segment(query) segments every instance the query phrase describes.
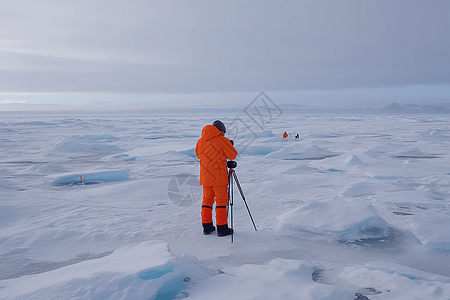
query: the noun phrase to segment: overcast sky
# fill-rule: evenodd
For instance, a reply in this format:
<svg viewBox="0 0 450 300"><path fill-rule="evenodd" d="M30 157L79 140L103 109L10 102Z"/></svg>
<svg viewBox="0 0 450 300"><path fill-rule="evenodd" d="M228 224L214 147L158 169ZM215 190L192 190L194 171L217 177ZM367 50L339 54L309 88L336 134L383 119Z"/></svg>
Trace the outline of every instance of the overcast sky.
<svg viewBox="0 0 450 300"><path fill-rule="evenodd" d="M417 99L440 102L450 100L450 1L417 1L411 0L377 1L262 1L196 1L78 0L74 1L14 0L2 0L0 6L0 102L26 101L33 103L83 103L88 95L97 94L102 99L113 97L127 102L131 93L141 100L201 99L213 101L240 101L264 91L273 97L282 97L278 101L309 105L318 100L340 102L382 103L397 99L404 101Z"/></svg>

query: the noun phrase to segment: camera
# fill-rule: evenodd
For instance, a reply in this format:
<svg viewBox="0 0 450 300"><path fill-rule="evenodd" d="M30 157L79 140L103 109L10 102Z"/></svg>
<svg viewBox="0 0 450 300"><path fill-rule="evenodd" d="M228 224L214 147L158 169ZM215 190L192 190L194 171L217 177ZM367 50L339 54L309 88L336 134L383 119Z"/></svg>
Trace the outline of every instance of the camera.
<svg viewBox="0 0 450 300"><path fill-rule="evenodd" d="M237 167L237 162L236 162L232 160L228 160L230 161L227 161L227 167L231 169L233 169Z"/></svg>

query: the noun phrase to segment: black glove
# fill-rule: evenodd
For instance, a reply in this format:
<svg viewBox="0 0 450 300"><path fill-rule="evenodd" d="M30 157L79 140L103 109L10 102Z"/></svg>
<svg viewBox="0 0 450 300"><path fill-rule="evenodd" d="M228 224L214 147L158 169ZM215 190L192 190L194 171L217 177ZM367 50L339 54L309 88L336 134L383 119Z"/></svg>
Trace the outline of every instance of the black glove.
<svg viewBox="0 0 450 300"><path fill-rule="evenodd" d="M234 141L232 140L230 140L231 143L234 147Z"/></svg>
<svg viewBox="0 0 450 300"><path fill-rule="evenodd" d="M231 169L233 169L237 167L237 162L230 160L228 161L227 162L227 167Z"/></svg>

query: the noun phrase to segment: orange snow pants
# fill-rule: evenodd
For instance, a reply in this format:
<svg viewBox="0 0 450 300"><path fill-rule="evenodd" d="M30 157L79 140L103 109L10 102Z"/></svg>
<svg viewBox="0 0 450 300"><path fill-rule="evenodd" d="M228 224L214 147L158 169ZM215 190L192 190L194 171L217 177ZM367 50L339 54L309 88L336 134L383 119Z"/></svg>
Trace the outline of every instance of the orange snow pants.
<svg viewBox="0 0 450 300"><path fill-rule="evenodd" d="M212 223L212 215L213 205L216 201L215 213L216 217L216 225L226 225L228 217L227 216L228 194L228 185L219 185L217 186L203 186L203 197L201 215L202 219L202 223Z"/></svg>

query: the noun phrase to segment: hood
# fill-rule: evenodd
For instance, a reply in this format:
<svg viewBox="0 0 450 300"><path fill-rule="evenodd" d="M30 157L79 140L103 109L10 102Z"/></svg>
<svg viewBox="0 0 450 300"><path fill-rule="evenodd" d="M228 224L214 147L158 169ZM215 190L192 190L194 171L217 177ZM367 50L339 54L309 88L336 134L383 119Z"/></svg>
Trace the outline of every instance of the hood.
<svg viewBox="0 0 450 300"><path fill-rule="evenodd" d="M209 140L215 137L223 134L216 126L212 125L207 125L203 128L202 133L202 138L206 140Z"/></svg>

